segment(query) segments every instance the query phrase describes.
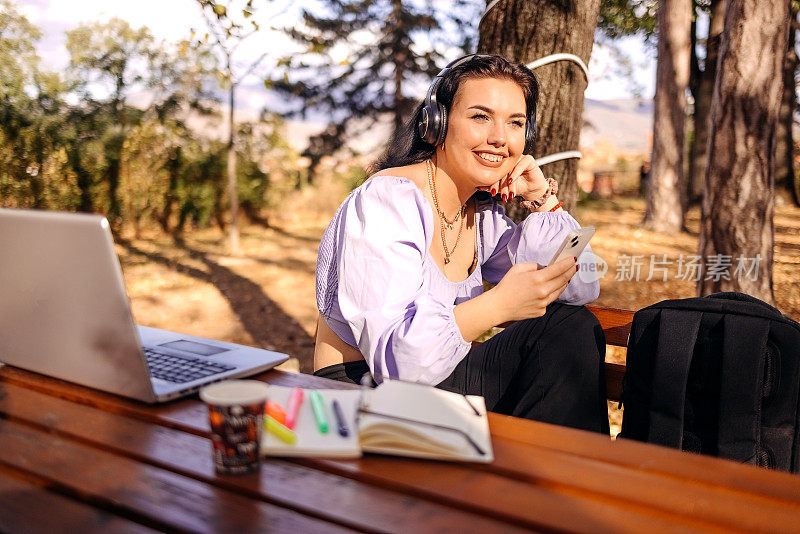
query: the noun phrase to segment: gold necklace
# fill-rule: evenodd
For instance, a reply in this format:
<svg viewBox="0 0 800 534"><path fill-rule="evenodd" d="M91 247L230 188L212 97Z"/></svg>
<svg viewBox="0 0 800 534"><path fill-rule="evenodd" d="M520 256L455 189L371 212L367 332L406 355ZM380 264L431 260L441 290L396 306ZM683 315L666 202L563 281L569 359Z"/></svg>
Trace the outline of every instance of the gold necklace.
<svg viewBox="0 0 800 534"><path fill-rule="evenodd" d="M466 206L467 202L465 202L452 221L448 221L445 215L442 211L439 206L435 182L435 167L430 160L426 160L426 168L428 176L429 187L431 191L432 198L439 217L442 242L445 255L444 262L445 265L449 264L451 254L453 254L460 240L462 233L464 224L464 217L466 210ZM452 229L453 224L459 220L461 218L461 224L459 224L459 230L454 244L452 250L448 250L447 242L445 232L445 227Z"/></svg>
<svg viewBox="0 0 800 534"><path fill-rule="evenodd" d="M429 184L436 209L441 220L443 220L448 229L452 230L454 225L461 217L465 211L466 207L466 202L453 218L452 220L449 220L444 212L439 208L435 184L435 168L431 161L432 160L426 160L426 167L429 179Z"/></svg>

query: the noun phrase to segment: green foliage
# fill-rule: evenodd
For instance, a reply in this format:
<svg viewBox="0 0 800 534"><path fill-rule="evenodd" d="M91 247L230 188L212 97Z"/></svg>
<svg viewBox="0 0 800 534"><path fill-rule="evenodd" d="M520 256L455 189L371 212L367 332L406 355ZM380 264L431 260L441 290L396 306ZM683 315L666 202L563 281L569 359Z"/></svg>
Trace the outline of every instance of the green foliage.
<svg viewBox="0 0 800 534"><path fill-rule="evenodd" d="M41 69L35 46L42 33L7 0L0 0L0 206L103 212L120 227L126 225L138 231L158 224L164 231L179 232L192 225L224 224L226 143L206 136L219 130L219 99L214 90L218 61L208 45L188 46L186 42L176 43L157 42L146 28L135 29L120 20L82 25L67 33L67 45L71 66L63 76ZM297 186L296 155L286 143L282 122L273 116L254 123L242 127L236 147L240 168L239 185L245 193L249 213L256 217L260 210L276 205L275 191ZM188 127L204 121L211 121L199 130Z"/></svg>
<svg viewBox="0 0 800 534"><path fill-rule="evenodd" d="M625 36L639 35L644 37L645 41L652 44L656 30L656 15L658 4L657 0L602 0L598 21L598 30L611 39L616 39Z"/></svg>

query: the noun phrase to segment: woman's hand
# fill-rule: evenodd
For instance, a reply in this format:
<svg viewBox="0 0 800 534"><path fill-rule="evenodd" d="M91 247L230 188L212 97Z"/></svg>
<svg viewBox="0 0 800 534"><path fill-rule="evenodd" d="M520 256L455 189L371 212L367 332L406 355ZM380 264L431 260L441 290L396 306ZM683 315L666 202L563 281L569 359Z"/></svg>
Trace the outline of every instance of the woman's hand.
<svg viewBox="0 0 800 534"><path fill-rule="evenodd" d="M555 300L566 288L571 278L575 275L577 271L575 258L566 258L547 267L540 267L534 263L520 263L513 265L497 286L489 291L495 293L496 300L502 308L500 312L501 322L520 320L544 315L547 306Z"/></svg>
<svg viewBox="0 0 800 534"><path fill-rule="evenodd" d="M490 192L493 196L499 192L504 202L511 201L517 195L522 196L525 200L534 201L542 197L548 188L548 182L533 157L529 155L522 155L510 172L491 187L479 188Z"/></svg>

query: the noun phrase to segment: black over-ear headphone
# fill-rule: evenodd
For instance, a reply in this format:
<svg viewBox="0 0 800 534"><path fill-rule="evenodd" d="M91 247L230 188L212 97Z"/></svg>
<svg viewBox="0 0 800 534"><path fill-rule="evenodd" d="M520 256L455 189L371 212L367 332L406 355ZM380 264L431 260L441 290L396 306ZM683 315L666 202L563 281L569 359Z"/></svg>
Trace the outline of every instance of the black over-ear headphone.
<svg viewBox="0 0 800 534"><path fill-rule="evenodd" d="M417 129L421 139L437 148L443 142L447 129L447 109L437 101L437 90L445 74L452 68L467 62L475 58L492 57L484 54L471 54L457 59L451 62L437 74L427 92L417 123ZM535 136L535 118L529 115L526 120L525 131L525 146L523 152L527 154L532 148Z"/></svg>

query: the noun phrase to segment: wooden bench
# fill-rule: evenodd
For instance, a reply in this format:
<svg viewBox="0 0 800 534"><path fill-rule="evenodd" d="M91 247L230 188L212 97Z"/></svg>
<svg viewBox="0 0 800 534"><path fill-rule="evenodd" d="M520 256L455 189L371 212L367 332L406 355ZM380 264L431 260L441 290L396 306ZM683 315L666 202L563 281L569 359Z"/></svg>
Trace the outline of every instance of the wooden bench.
<svg viewBox="0 0 800 534"><path fill-rule="evenodd" d="M629 310L588 305L587 307L598 319L605 334L607 344L613 346L626 347L634 312ZM622 389L622 380L625 373L625 365L621 364L606 362L605 367L607 397L612 400L620 400Z"/></svg>

